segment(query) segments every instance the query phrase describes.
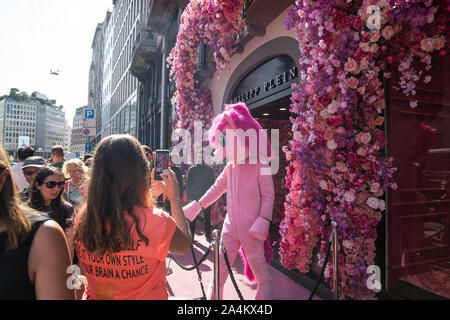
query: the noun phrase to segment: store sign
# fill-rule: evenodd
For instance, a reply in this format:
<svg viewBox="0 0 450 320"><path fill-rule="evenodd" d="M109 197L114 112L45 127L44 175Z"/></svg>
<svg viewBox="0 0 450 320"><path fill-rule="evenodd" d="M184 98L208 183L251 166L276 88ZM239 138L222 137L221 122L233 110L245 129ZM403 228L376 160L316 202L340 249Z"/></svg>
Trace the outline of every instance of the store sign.
<svg viewBox="0 0 450 320"><path fill-rule="evenodd" d="M230 103L244 102L248 105L272 95L290 88L292 83L294 83L299 76L297 67L294 60L290 56L282 55L269 60L252 70L238 85L234 92Z"/></svg>

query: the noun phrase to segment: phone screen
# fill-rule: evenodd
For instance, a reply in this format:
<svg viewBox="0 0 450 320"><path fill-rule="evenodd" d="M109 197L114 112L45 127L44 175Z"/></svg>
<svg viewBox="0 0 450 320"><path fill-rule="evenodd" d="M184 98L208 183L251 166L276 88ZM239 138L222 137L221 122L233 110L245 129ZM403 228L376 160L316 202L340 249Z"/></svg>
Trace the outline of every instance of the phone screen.
<svg viewBox="0 0 450 320"><path fill-rule="evenodd" d="M169 150L156 150L155 155L155 180L161 180L163 179L159 176L163 173L164 170L168 169L169 165Z"/></svg>

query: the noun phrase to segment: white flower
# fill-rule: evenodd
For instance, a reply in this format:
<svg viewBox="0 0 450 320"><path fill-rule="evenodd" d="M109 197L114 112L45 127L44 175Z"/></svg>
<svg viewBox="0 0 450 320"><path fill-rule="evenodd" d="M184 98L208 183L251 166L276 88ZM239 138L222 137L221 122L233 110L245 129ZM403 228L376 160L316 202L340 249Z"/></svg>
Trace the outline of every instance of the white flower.
<svg viewBox="0 0 450 320"><path fill-rule="evenodd" d="M379 204L378 209L382 211L384 211L386 207L385 201L383 200L379 200Z"/></svg>
<svg viewBox="0 0 450 320"><path fill-rule="evenodd" d="M301 141L301 137L302 137L301 133L299 131L295 131L293 136L294 138L294 140L299 141Z"/></svg>
<svg viewBox="0 0 450 320"><path fill-rule="evenodd" d="M327 110L329 114L333 114L337 112L337 105L338 105L336 101L334 100L328 105Z"/></svg>
<svg viewBox="0 0 450 320"><path fill-rule="evenodd" d="M366 204L370 207L374 209L377 209L379 206L379 199L374 197L369 197L366 202Z"/></svg>
<svg viewBox="0 0 450 320"><path fill-rule="evenodd" d="M417 107L418 105L418 101L416 100L411 100L409 105L411 105L409 106L413 109Z"/></svg>
<svg viewBox="0 0 450 320"><path fill-rule="evenodd" d="M335 141L334 140L333 138L331 141L330 139L327 143L327 145L328 149L333 150L335 150L337 147L337 145Z"/></svg>
<svg viewBox="0 0 450 320"><path fill-rule="evenodd" d="M342 243L343 247L345 247L347 249L351 249L353 245L352 241L347 240L343 240Z"/></svg>
<svg viewBox="0 0 450 320"><path fill-rule="evenodd" d="M328 190L328 186L326 181L325 180L321 180L319 183L319 187L323 190Z"/></svg>
<svg viewBox="0 0 450 320"><path fill-rule="evenodd" d="M344 193L344 197L345 201L350 202L354 202L355 198L355 196L353 192L351 191L347 191Z"/></svg>

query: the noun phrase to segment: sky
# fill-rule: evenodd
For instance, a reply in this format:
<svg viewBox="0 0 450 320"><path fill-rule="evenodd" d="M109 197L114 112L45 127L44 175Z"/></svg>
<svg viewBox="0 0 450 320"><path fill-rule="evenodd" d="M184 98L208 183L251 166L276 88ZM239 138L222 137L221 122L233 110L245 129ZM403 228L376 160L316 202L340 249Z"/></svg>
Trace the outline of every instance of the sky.
<svg viewBox="0 0 450 320"><path fill-rule="evenodd" d="M112 0L0 0L0 95L9 94L11 88L16 88L29 94L37 91L56 101L56 105L63 105L66 112L66 118L71 126L76 108L87 105L89 72L92 56L92 42L97 24L104 20L107 11L113 9ZM59 75L52 75L50 70L60 70Z"/></svg>

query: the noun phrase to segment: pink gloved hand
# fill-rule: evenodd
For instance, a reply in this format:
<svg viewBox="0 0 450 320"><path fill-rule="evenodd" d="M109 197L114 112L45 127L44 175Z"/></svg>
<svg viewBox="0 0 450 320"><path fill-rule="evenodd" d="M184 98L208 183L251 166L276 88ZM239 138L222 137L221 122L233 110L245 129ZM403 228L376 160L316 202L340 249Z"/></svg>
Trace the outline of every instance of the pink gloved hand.
<svg viewBox="0 0 450 320"><path fill-rule="evenodd" d="M187 205L183 207L183 211L186 217L192 222L201 211L202 209L198 202L197 201L193 201Z"/></svg>
<svg viewBox="0 0 450 320"><path fill-rule="evenodd" d="M256 239L263 241L266 240L269 231L270 223L269 221L259 216L252 225L249 231L250 235Z"/></svg>

